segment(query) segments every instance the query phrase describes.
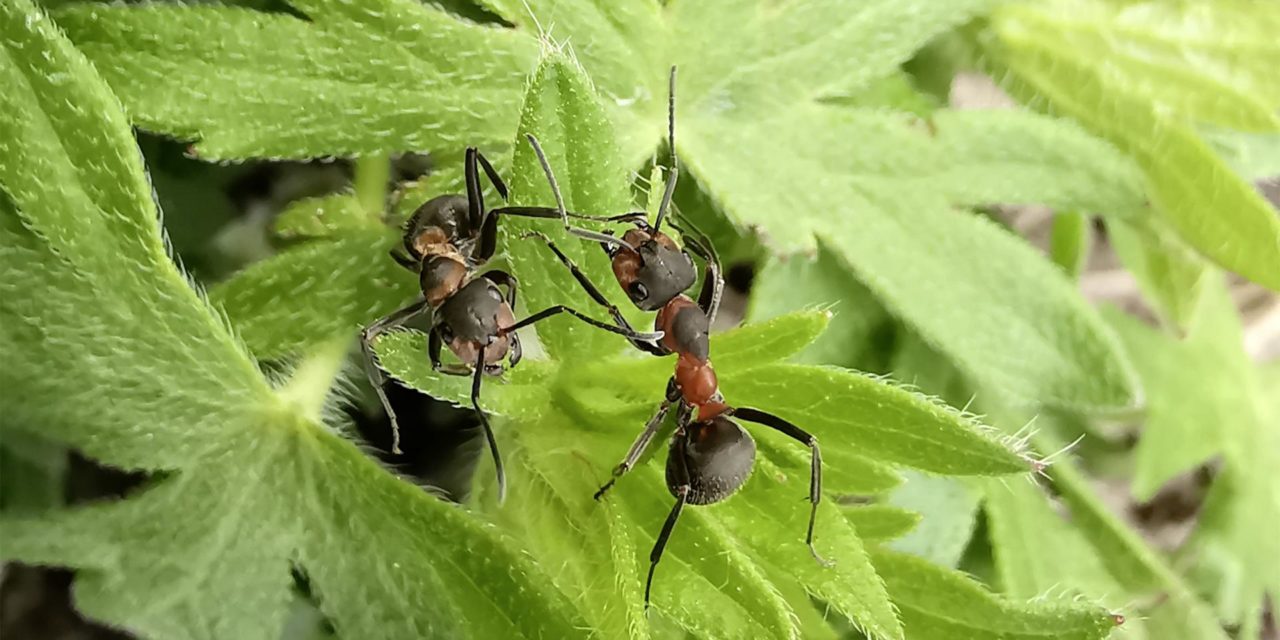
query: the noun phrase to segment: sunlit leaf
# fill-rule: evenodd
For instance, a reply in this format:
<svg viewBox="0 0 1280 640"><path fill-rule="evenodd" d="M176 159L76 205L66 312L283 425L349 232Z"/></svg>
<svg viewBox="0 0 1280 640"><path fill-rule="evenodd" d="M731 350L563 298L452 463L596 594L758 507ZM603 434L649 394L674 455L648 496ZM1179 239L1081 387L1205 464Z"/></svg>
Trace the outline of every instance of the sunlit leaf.
<svg viewBox="0 0 1280 640"><path fill-rule="evenodd" d="M913 639L963 639L983 637L1029 640L1048 636L1065 639L1099 639L1107 637L1119 622L1107 611L1093 604L1063 602L1023 603L1006 600L992 594L963 574L945 569L909 555L883 550L872 550L872 560L886 580L886 585L902 617L908 636Z"/></svg>
<svg viewBox="0 0 1280 640"><path fill-rule="evenodd" d="M374 227L345 233L337 237L312 240L249 267L210 290L210 300L223 309L241 337L257 357L267 359L301 352L336 336L347 335L354 339L361 327L411 301L419 290L416 275L404 269L386 254L400 243L398 236L392 229Z"/></svg>
<svg viewBox="0 0 1280 640"><path fill-rule="evenodd" d="M493 529L397 478L310 417L321 409L296 404L305 397L321 404L334 375L321 377L318 390L300 392L297 379L274 392L250 358L165 254L154 203L124 113L90 65L29 0L0 4L0 76L6 79L0 132L5 150L0 168L0 346L7 358L3 373L5 429L39 430L40 435L117 467L161 471L130 497L65 510L0 516L0 554L6 559L79 568L75 590L77 611L147 637L278 638L294 598L291 568L306 575L320 609L342 636L568 637L583 624L566 597L534 587L549 580L541 568ZM340 350L326 353L324 367L335 375L342 363Z"/></svg>
<svg viewBox="0 0 1280 640"><path fill-rule="evenodd" d="M1108 572L1081 534L1055 511L1051 499L1034 484L1026 482L986 482L984 493L984 508L1001 590L1013 598L1033 598L1050 592L1059 597L1081 596L1101 602L1114 611L1122 611L1129 604L1122 588ZM1146 637L1144 621L1131 619L1115 633L1117 637L1139 639Z"/></svg>
<svg viewBox="0 0 1280 640"><path fill-rule="evenodd" d="M845 518L853 525L859 537L868 542L882 542L899 537L907 533L919 523L920 515L913 511L886 504L871 504L846 507L844 511Z"/></svg>
<svg viewBox="0 0 1280 640"><path fill-rule="evenodd" d="M1192 318L1203 290L1202 284L1210 265L1182 243L1168 230L1154 224L1141 222L1131 224L1127 222L1112 220L1107 223L1108 238L1117 256L1134 277L1146 298L1168 326L1184 330Z"/></svg>
<svg viewBox="0 0 1280 640"><path fill-rule="evenodd" d="M309 238L339 235L345 232L367 231L382 226L379 221L370 217L360 206L353 194L340 193L330 195L304 199L293 202L280 213L275 222L274 229L277 235L287 238Z"/></svg>
<svg viewBox="0 0 1280 640"><path fill-rule="evenodd" d="M1144 432L1138 446L1133 492L1140 499L1150 498L1170 478L1219 454L1225 463L1206 500L1198 529L1190 546L1205 558L1201 572L1215 574L1214 600L1225 619L1236 622L1261 615L1261 603L1268 593L1280 593L1280 580L1274 572L1253 570L1280 559L1280 543L1268 528L1280 517L1280 483L1271 471L1280 461L1280 418L1269 405L1256 368L1243 349L1243 334L1235 306L1218 274L1206 279L1206 290L1190 322L1186 338L1178 342L1120 314L1114 314L1113 322L1126 342L1150 394Z"/></svg>
<svg viewBox="0 0 1280 640"><path fill-rule="evenodd" d="M932 476L916 472L908 472L903 486L888 495L888 504L921 514L920 522L905 535L890 542L889 548L921 557L942 566L955 567L969 544L977 524L978 512L982 494L974 487L958 479Z"/></svg>
<svg viewBox="0 0 1280 640"><path fill-rule="evenodd" d="M208 5L76 6L58 12L58 23L105 75L140 127L199 141L195 150L203 158L226 159L253 157L296 158L368 154L393 150L442 150L512 138L522 79L535 61L536 43L526 35L460 22L441 9L405 0L384 0L369 12L341 2L300 0L293 5L306 17ZM463 67L451 61L449 54L462 48L475 50Z"/></svg>
<svg viewBox="0 0 1280 640"><path fill-rule="evenodd" d="M1064 1L1010 5L995 12L984 45L987 60L998 70L997 76L1020 97L1073 117L1132 156L1144 170L1154 207L1188 244L1216 262L1272 289L1280 288L1280 223L1273 208L1244 180L1240 178L1197 132L1196 123L1210 123L1243 130L1276 132L1280 127L1280 86L1272 71L1280 61L1280 45L1273 36L1280 23L1280 10L1273 4L1247 2L1191 3Z"/></svg>

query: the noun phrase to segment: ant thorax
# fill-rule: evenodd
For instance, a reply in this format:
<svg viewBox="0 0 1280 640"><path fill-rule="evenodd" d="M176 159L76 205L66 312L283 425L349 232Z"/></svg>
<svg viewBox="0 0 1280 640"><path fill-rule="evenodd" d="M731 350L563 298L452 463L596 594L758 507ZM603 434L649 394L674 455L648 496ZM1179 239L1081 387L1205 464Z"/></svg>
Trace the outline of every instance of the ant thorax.
<svg viewBox="0 0 1280 640"><path fill-rule="evenodd" d="M709 357L709 340L710 322L704 311L690 298L682 294L677 296L660 309L655 318L655 329L665 332L661 343L671 352L690 355L698 361L706 362Z"/></svg>
<svg viewBox="0 0 1280 640"><path fill-rule="evenodd" d="M464 258L449 244L449 251L439 254L428 254L423 261L419 276L421 289L429 305L434 308L438 308L446 301L455 295L463 285L468 274L468 269Z"/></svg>

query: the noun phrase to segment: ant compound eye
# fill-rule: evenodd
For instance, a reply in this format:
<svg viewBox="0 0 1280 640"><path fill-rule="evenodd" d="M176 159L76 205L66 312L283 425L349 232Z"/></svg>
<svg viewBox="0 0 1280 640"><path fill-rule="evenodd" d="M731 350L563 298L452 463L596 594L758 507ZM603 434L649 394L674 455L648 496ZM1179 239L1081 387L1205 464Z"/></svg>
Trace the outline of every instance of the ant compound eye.
<svg viewBox="0 0 1280 640"><path fill-rule="evenodd" d="M628 294L633 301L642 301L648 298L649 292L646 286L639 282L633 282L628 288Z"/></svg>

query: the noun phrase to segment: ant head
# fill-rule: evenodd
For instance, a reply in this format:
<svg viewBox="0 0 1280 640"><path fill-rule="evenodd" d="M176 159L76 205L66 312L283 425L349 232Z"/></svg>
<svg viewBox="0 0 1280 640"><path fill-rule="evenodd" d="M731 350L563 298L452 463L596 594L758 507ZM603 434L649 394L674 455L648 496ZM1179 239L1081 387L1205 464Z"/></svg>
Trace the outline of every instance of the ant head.
<svg viewBox="0 0 1280 640"><path fill-rule="evenodd" d="M421 205L405 224L403 240L405 248L413 258L420 260L434 253L439 253L449 246L455 246L462 240L472 235L468 214L468 201L466 197L458 195L440 195Z"/></svg>
<svg viewBox="0 0 1280 640"><path fill-rule="evenodd" d="M696 268L690 256L679 248L669 236L646 227L629 229L623 237L624 241L636 250L621 246L613 255L612 263L615 276L626 294L638 308L647 311L658 310L695 284L697 276Z"/></svg>
<svg viewBox="0 0 1280 640"><path fill-rule="evenodd" d="M678 485L676 464L682 448L690 484L689 503L699 505L716 503L732 495L744 484L752 471L756 449L753 439L739 424L724 416L717 416L710 419L693 423L686 428L682 446L673 440L667 463L666 477L669 490L675 495Z"/></svg>
<svg viewBox="0 0 1280 640"><path fill-rule="evenodd" d="M455 294L462 286L467 276L467 267L462 257L455 252L436 254L428 254L420 272L420 287L429 305L434 308L438 307Z"/></svg>

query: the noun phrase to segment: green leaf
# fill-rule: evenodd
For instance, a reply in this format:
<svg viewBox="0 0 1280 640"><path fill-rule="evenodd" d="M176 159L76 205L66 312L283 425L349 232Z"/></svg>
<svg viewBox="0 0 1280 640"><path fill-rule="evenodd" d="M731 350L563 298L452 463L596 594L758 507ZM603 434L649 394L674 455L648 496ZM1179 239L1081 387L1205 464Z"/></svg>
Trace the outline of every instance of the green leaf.
<svg viewBox="0 0 1280 640"><path fill-rule="evenodd" d="M812 343L820 339L832 316L829 312L814 310L792 312L760 322L751 322L722 333L712 333L711 348L717 369L749 369L785 360L801 352ZM653 381L665 381L672 373L675 363L675 357L651 358L626 360L610 364L610 369L623 378L638 378L644 380L642 388L644 393L652 393Z"/></svg>
<svg viewBox="0 0 1280 640"><path fill-rule="evenodd" d="M531 553L549 566L564 567L554 582L565 594L598 593L583 615L596 627L630 635L643 634L635 597L651 536L672 504L659 470L645 463L625 477L607 499L617 505L602 511L589 500L658 399L673 366L669 359L601 358L601 348L568 341L552 327L538 337L550 337L549 360L529 360L508 374L505 384L485 384L480 403L491 412L504 450L539 452L513 461L513 479L523 476L526 489L514 483L509 504L498 517L520 532ZM792 612L765 576L776 576L775 567L786 567L787 588L808 591L877 637L901 637L895 616L854 531L833 507L823 506L816 532L822 551L839 557L835 569L822 568L809 559L802 541L808 468L795 460L805 449L769 433L756 433L760 443L759 471L737 497L716 508L719 518L690 507L683 516L658 573L653 606L675 626L695 635L790 635ZM882 492L897 480L884 464L865 457L886 452L887 459L944 472L982 474L1018 473L1029 469L1029 462L988 437L970 419L923 396L851 372L771 363L804 348L827 323L826 313L807 312L749 325L713 339L717 367L727 399L750 398L753 405L796 421L821 439L834 464L852 463L844 486ZM555 166L563 166L563 140L605 135L591 130L592 95L574 67L553 55L535 76L525 113ZM387 335L375 347L386 370L408 384L459 403L468 401L469 380L435 374L422 356L423 335L404 332ZM574 173L575 154L568 155L567 192L582 189L589 197L626 184L620 172ZM559 265L543 248L515 237L508 225L503 245L514 262L529 261L519 272ZM513 183L516 194L542 182L541 171L517 154ZM590 167L609 167L607 138L574 147ZM535 279L535 287L565 286L569 296L582 296L562 271ZM607 272L605 264L585 265L587 274ZM601 161L591 161L591 149L605 149ZM760 526L761 513L771 514L773 526ZM603 588L601 575L614 577L612 588Z"/></svg>
<svg viewBox="0 0 1280 640"><path fill-rule="evenodd" d="M66 496L66 481L69 453L62 447L53 445L41 439L11 432L4 432L5 426L0 424L0 434L3 438L0 442L0 513L48 508L63 504Z"/></svg>
<svg viewBox="0 0 1280 640"><path fill-rule="evenodd" d="M984 493L984 503L992 549L1002 591L1015 598L1032 598L1051 593L1060 597L1083 596L1114 611L1124 611L1128 603L1120 585L1109 573L1082 535L1055 510L1050 498L1034 484L1021 482L1002 483L986 481ZM1118 637L1141 639L1146 637L1144 621L1130 618L1118 632Z"/></svg>
<svg viewBox="0 0 1280 640"><path fill-rule="evenodd" d="M1016 110L943 111L936 112L932 120L936 133L936 152L923 156L938 164L926 167L929 185L944 192L950 202L962 204L1043 204L1057 209L1104 213L1122 217L1131 216L1146 205L1142 175L1133 161L1105 142L1094 137L1070 122Z"/></svg>
<svg viewBox="0 0 1280 640"><path fill-rule="evenodd" d="M922 396L861 376L832 369L777 364L739 368L721 367L726 398L751 398L753 405L796 421L821 439L829 467L839 479L847 460L866 454L952 473L1014 473L1028 469L1029 463L987 437L966 419ZM482 397L485 408L505 417L499 424L499 439L509 451L513 439L529 450L560 452L553 456L529 458L539 485L590 459L595 463L572 487L556 479L556 502L581 503L607 476L607 471L625 448L629 434L614 427L573 421L574 430L548 418L566 411L585 420L577 410L581 403L566 394L588 394L595 403L603 396L623 394L630 385L586 372L578 379L574 368L553 374L555 363L522 363L503 385L488 385ZM686 578L672 577L674 583L705 579L706 550L747 540L766 563L783 562L777 554L786 553L785 565L811 563L798 541L805 514L803 497L808 465L794 464L797 445L767 432L755 433L763 455L756 475L740 495L719 509L728 518L730 534L691 534L702 544L673 541L668 554L703 568ZM810 592L833 603L839 611L887 638L895 636L884 608L875 604L876 583L859 558L856 533L840 524L840 513L824 508L819 518L818 539L831 541L842 557L834 574L804 568L791 572ZM398 378L440 397L465 401L468 381L434 374L421 356L422 334L390 334L376 344L381 362ZM564 527L558 527L555 542L534 542L536 548L572 564L613 561L617 575L635 575L615 556L608 556L597 541L618 535L601 529L602 515L573 508L566 514L583 541L566 544ZM635 511L637 500L647 500L644 512L651 515L636 525L653 531L665 512L653 490L665 484L650 466L642 466L618 485L611 497ZM719 628L705 616L726 614L707 611L707 606L688 611L678 597L662 608L691 631ZM764 596L749 587L733 592L742 611L757 611ZM859 489L885 490L878 463L871 463L871 475L852 476ZM545 500L528 498L540 513L521 517L542 519ZM760 513L769 513L777 528L760 528ZM512 503L526 504L519 487L512 487ZM572 380L593 379L591 388L563 381L567 374ZM648 386L655 401L661 378L656 375ZM791 450L776 468L772 463L782 450ZM728 343L734 334L753 330L749 326L722 337ZM716 527L713 520L693 520L700 526ZM628 604L627 590L611 594ZM599 364L602 370L614 371L615 361ZM752 562L737 571L750 578ZM783 329L787 317L768 323ZM637 428L646 415L638 415L632 423ZM557 586L571 593L578 587ZM650 489L635 488L648 481ZM865 423L849 423L852 416ZM654 596L660 606L665 596Z"/></svg>
<svg viewBox="0 0 1280 640"><path fill-rule="evenodd" d="M806 101L824 96L849 94L888 74L936 35L954 27L992 4L987 0L966 0L941 6L928 0L911 0L904 2L849 2L845 0L821 0L800 5L772 5L751 0L712 3L685 2L675 5L672 14L677 59L681 67L681 87L685 104L732 113L765 110L777 106L777 99ZM733 25L733 45L705 35Z"/></svg>
<svg viewBox="0 0 1280 640"><path fill-rule="evenodd" d="M792 543L789 558L782 566L812 594L851 620L871 638L903 638L902 629L882 582L854 528L841 515L838 509L828 503L821 503L817 515L823 525L815 531L815 545L820 553L835 564L828 567L816 563ZM748 485L751 498L738 502L739 508L724 512L730 528L761 557L777 556L776 540L798 540L804 509L797 509L797 496L804 495L798 481L807 481L806 474L784 478L764 460ZM775 514L788 514L791 518L778 518Z"/></svg>
<svg viewBox="0 0 1280 640"><path fill-rule="evenodd" d="M260 405L271 398L252 361L236 349L234 341L170 262L158 232L158 216L130 129L117 102L89 64L28 1L0 9L0 77L9 89L0 98L0 166L1 273L0 288L0 347L7 356L0 373L6 408L5 427L39 431L45 438L79 442L84 453L129 468L163 468L197 459L235 419L236 404ZM166 402L157 388L190 395L187 402ZM104 389L112 389L109 402L101 401Z"/></svg>
<svg viewBox="0 0 1280 640"><path fill-rule="evenodd" d="M760 269L753 282L747 318L752 321L766 320L801 308L812 307L827 309L831 316L830 326L817 339L793 358L797 363L828 364L856 367L871 355L875 347L872 341L875 332L883 330L890 319L870 291L853 277L830 248L820 245L817 255L811 259L803 255L770 258Z"/></svg>
<svg viewBox="0 0 1280 640"><path fill-rule="evenodd" d="M1203 288L1202 283L1210 265L1185 246L1170 231L1150 222L1139 222L1132 224L1122 221L1112 220L1107 223L1108 237L1117 256L1134 277L1145 297L1156 311L1161 320L1169 327L1185 329L1199 303Z"/></svg>
<svg viewBox="0 0 1280 640"><path fill-rule="evenodd" d="M1228 167L1197 132L1194 125L1201 122L1254 131L1280 130L1280 87L1272 71L1280 62L1280 46L1272 35L1280 25L1280 11L1273 5L1245 2L1164 4L1153 2L1124 3L1056 1L1031 5L1007 5L996 12L983 42L986 56L1005 85L1024 100L1033 100L1076 119L1132 156L1143 169L1155 208L1187 243L1210 259L1272 289L1280 288L1280 221L1266 201Z"/></svg>
<svg viewBox="0 0 1280 640"><path fill-rule="evenodd" d="M575 57L587 70L617 133L615 142L628 170L652 152L665 126L666 84L670 63L669 44L670 40L669 19L660 3L649 0L631 0L619 2L601 2L586 0L479 0L482 4L528 35L569 44ZM590 46L584 46L581 39L590 39Z"/></svg>
<svg viewBox="0 0 1280 640"><path fill-rule="evenodd" d="M1081 213L1059 213L1054 216L1051 234L1050 259L1074 279L1079 279L1088 259L1092 243L1093 231L1090 219Z"/></svg>
<svg viewBox="0 0 1280 640"><path fill-rule="evenodd" d="M862 497L886 493L903 483L902 476L891 465L854 453L843 447L826 447L823 451L824 470L823 475L823 485L825 490L833 495ZM795 441L773 432L759 432L756 436L758 450L787 473L799 475L808 472L810 463L809 451L795 447Z"/></svg>
<svg viewBox="0 0 1280 640"><path fill-rule="evenodd" d="M5 79L0 145L0 343L6 420L0 428L30 430L117 467L161 470L147 487L126 498L62 511L0 517L0 554L9 559L79 568L75 595L80 612L148 637L278 638L293 599L291 566L308 575L322 612L346 637L570 637L583 623L564 596L537 588L550 579L541 568L490 527L397 478L311 418L320 408L297 403L325 397L331 378L321 376L319 391L303 392L297 384L316 384L315 366L304 363L301 378L274 393L250 358L166 256L144 172L124 114L90 64L28 0L0 4L0 76ZM337 373L344 349L328 348L321 369Z"/></svg>
<svg viewBox="0 0 1280 640"><path fill-rule="evenodd" d="M888 308L976 378L1026 401L1094 409L1133 405L1133 379L1112 338L1092 310L1085 305L1066 278L1035 251L990 222L951 210L934 186L918 183L921 167L931 167L930 154L945 155L929 138L891 115L802 104L789 111L737 121L724 117L687 117L680 149L690 156L689 166L740 221L759 225L780 248L811 246L814 236L840 253L841 260ZM777 139L822 139L859 141L855 149L778 149L769 141ZM773 185L809 183L822 174L825 189L779 190ZM741 165L740 157L774 157L775 162ZM1086 192L1094 180L1081 171L1079 192ZM949 181L952 185L972 181L968 177Z"/></svg>
<svg viewBox="0 0 1280 640"><path fill-rule="evenodd" d="M826 102L857 94L873 80L888 75L928 40L990 5L982 0L939 6L930 1L857 3L841 0L773 7L742 0L711 5L680 3L665 17L654 2L617 3L606 8L563 2L527 8L506 1L489 5L525 31L556 21L581 48L582 60L609 99L597 109L625 131L614 171L628 171L661 135L661 83L668 59L682 63L679 149L704 185L736 221L759 225L780 248L812 247L815 231L839 251L846 264L888 307L973 372L1025 399L1086 408L1111 408L1133 404L1128 373L1089 311L1075 300L1062 277L1049 276L1041 258L994 229L946 210L970 199L1036 200L1058 205L1123 209L1133 204L1127 172L1111 151L1062 124L1031 116L937 115L938 142L893 116ZM468 131L472 143L488 145L514 128L513 105L534 44L522 31L476 27L406 0L379 0L366 12L340 1L298 0L310 23L285 16L206 8L106 8L70 10L67 29L113 78L139 122L179 136L203 135L207 153L285 156L368 153L390 147L452 149L463 146L450 132ZM275 61L250 72L257 87L263 74L274 84L244 92L245 78L230 78L214 91L204 77L241 59ZM994 140L1008 142L985 165L965 156ZM1013 326L1002 339L974 340L992 326ZM825 189L778 190L776 184L805 185L818 179ZM556 281L526 261L526 279ZM350 50L377 51L372 62L350 60ZM735 24L732 39L700 37ZM526 179L537 175L518 141ZM360 91L344 90L349 77L364 82ZM210 25L221 20L238 28L220 31ZM464 57L447 54L470 47L478 53ZM853 167L853 180L830 170ZM158 72L148 66L156 56L165 60ZM276 56L277 42L288 42L290 49ZM834 144L804 145L817 138ZM1014 286L988 286L992 279ZM213 31L218 37L187 36Z"/></svg>
<svg viewBox="0 0 1280 640"><path fill-rule="evenodd" d="M568 210L595 213L621 213L631 209L626 160L622 158L601 100L577 63L561 55L553 55L541 64L531 80L522 111L510 184L513 203L534 206L554 203L545 174L524 136L531 133L538 137L552 167ZM513 272L521 278L523 306L529 314L559 304L568 304L606 319L567 270L537 238L505 244ZM628 347L624 340L566 315L538 325L540 340L552 356L568 359ZM600 248L564 235L557 222L512 218L503 221L502 230L513 240L526 230L539 229L561 239L557 244L568 256L588 273L608 273L608 258ZM616 306L638 317L617 286L599 286Z"/></svg>
<svg viewBox="0 0 1280 640"><path fill-rule="evenodd" d="M1238 174L1247 181L1259 181L1280 176L1280 136L1274 133L1266 134L1220 130L1202 131L1202 135Z"/></svg>
<svg viewBox="0 0 1280 640"><path fill-rule="evenodd" d="M923 558L942 566L952 567L956 566L973 536L982 494L976 488L958 479L932 476L916 472L906 472L904 484L888 496L889 504L920 514L920 523L904 536L888 543L889 548Z"/></svg>
<svg viewBox="0 0 1280 640"><path fill-rule="evenodd" d="M844 509L845 517L854 528L861 539L866 542L881 543L903 536L913 529L921 520L920 514L910 510L887 504L852 505Z"/></svg>
<svg viewBox="0 0 1280 640"><path fill-rule="evenodd" d="M394 150L444 150L511 139L523 79L536 57L536 43L525 34L461 22L441 9L406 0L380 0L362 7L321 0L299 0L292 5L307 18L228 7L155 4L131 7L84 4L58 11L58 23L97 66L128 107L131 118L144 129L199 141L195 152L208 160L254 157L295 158L369 154ZM452 55L461 49L474 52L464 57Z"/></svg>
<svg viewBox="0 0 1280 640"><path fill-rule="evenodd" d="M775 364L744 372L726 371L721 374L721 382L726 398L750 398L752 404L803 426L823 442L856 444L860 453L877 459L936 473L959 475L995 475L1028 472L1031 463L987 433L980 424L950 407L920 394L887 384L882 380L844 370L800 365Z"/></svg>
<svg viewBox="0 0 1280 640"><path fill-rule="evenodd" d="M1133 493L1140 499L1148 499L1170 478L1219 454L1225 463L1210 493L1190 548L1207 557L1205 572L1224 571L1213 597L1225 619L1235 622L1258 615L1267 592L1280 593L1280 582L1272 572L1253 570L1280 557L1280 544L1270 532L1268 524L1280 518L1280 484L1271 472L1280 461L1280 415L1271 410L1254 364L1243 350L1243 333L1233 300L1219 276L1206 279L1205 291L1183 341L1174 341L1117 312L1112 320L1133 356L1150 394L1145 429L1137 450Z"/></svg>
<svg viewBox="0 0 1280 640"><path fill-rule="evenodd" d="M834 96L826 99L829 103L842 104L867 108L881 108L907 112L926 119L943 106L936 96L921 91L916 88L916 79L906 72L900 70L873 81L850 96Z"/></svg>
<svg viewBox="0 0 1280 640"><path fill-rule="evenodd" d="M914 640L986 638L1027 639L1050 637L1058 639L1105 639L1120 622L1104 609L1090 604L1061 602L1015 602L997 597L963 574L945 569L909 555L873 548L870 555L878 570L884 577L891 596L901 615L908 635Z"/></svg>
<svg viewBox="0 0 1280 640"><path fill-rule="evenodd" d="M1253 396L1252 366L1242 349L1243 336L1233 304L1219 277L1206 278L1205 292L1190 322L1186 339L1181 341L1170 338L1117 311L1109 312L1108 317L1132 355L1148 393L1146 427L1137 448L1135 474L1132 490L1138 500L1149 500L1165 482L1227 449L1232 441L1249 431L1259 418L1254 411L1260 401Z"/></svg>
<svg viewBox="0 0 1280 640"><path fill-rule="evenodd" d="M937 142L902 117L821 103L817 99L885 73L906 54L898 46L916 47L952 21L962 21L976 4L918 7L913 2L848 5L833 2L757 12L735 37L735 48L723 49L693 34L740 20L732 14L755 4L680 4L675 15L678 42L685 46L677 146L702 185L741 223L758 226L778 250L813 247L816 238L837 250L847 266L887 307L972 372L1022 398L1072 406L1107 408L1132 405L1131 377L1102 326L1060 277L1049 274L1040 258L993 227L949 212L948 202L1034 200L1091 207L1103 203L1120 210L1140 202L1132 169L1094 172L1095 168L1127 166L1117 154L1068 127L1030 116L939 115ZM989 157L991 168L964 157L979 139L986 145L1003 135L1011 139L1005 153L1029 137L1033 143L1018 149L1016 168L1002 156ZM1067 168L1056 151L1067 140L1097 163L1074 158ZM879 43L883 34L894 34L891 46L861 47L863 28ZM775 144L779 141L823 140L825 144ZM1005 180L1001 168L1013 168L1019 180ZM780 185L810 185L821 182L823 188L776 188ZM1000 340L982 328L1000 325ZM847 69L829 60L858 62ZM743 61L756 61L742 74ZM770 162L742 161L770 157Z"/></svg>
<svg viewBox="0 0 1280 640"><path fill-rule="evenodd" d="M367 231L381 227L380 223L366 214L352 193L340 193L305 199L292 202L279 214L274 223L274 229L277 235L287 238L313 238L342 235L343 233Z"/></svg>
<svg viewBox="0 0 1280 640"><path fill-rule="evenodd" d="M1093 547L1112 576L1136 600L1134 607L1141 616L1149 637L1179 640L1207 639L1224 640L1228 637L1221 628L1209 607L1195 596L1188 586L1167 563L1118 517L1109 511L1092 489L1089 481L1071 460L1059 460L1047 469L1055 487L1070 510L1072 521ZM1042 450L1061 451L1064 445L1041 432L1038 438Z"/></svg>
<svg viewBox="0 0 1280 640"><path fill-rule="evenodd" d="M418 290L417 278L386 255L399 241L397 235L385 228L365 228L328 239L313 240L249 267L210 290L210 301L223 309L242 340L258 358L270 359L303 352L337 336L356 337L361 327L411 301Z"/></svg>

